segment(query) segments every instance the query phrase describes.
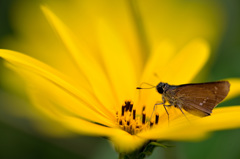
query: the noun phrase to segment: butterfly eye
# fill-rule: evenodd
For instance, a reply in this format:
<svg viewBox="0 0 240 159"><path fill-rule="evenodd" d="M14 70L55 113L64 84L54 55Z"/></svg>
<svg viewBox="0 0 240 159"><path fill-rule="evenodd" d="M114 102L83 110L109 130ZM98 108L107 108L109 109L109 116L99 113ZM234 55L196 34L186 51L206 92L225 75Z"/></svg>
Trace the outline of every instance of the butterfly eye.
<svg viewBox="0 0 240 159"><path fill-rule="evenodd" d="M163 87L162 86L158 86L157 89L157 91L161 94L163 94Z"/></svg>

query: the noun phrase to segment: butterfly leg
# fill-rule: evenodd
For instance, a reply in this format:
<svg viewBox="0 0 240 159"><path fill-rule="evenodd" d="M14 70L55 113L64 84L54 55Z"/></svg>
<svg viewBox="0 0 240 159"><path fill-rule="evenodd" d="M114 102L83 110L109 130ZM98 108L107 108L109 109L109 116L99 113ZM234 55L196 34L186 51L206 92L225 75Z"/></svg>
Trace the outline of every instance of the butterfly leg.
<svg viewBox="0 0 240 159"><path fill-rule="evenodd" d="M176 107L178 107L182 113L188 121L189 123L190 121L187 117L183 111L180 106L177 105Z"/></svg>
<svg viewBox="0 0 240 159"><path fill-rule="evenodd" d="M153 114L155 111L156 106L159 105L163 105L166 112L168 116L168 123L169 121L169 114L166 108L168 106L172 106L170 105L165 105L166 101L165 98L162 98L163 101L162 102L158 102L154 105L153 112L152 113L149 121L151 121L151 119L153 115Z"/></svg>
<svg viewBox="0 0 240 159"><path fill-rule="evenodd" d="M163 106L167 114L168 118L168 125L169 123L169 114L166 107L168 106L172 106L171 105L167 105L163 104Z"/></svg>
<svg viewBox="0 0 240 159"><path fill-rule="evenodd" d="M157 105L161 105L165 103L161 102L157 103L159 102L157 102L154 106L152 113L150 117L149 122L150 122L154 112L155 112L155 109Z"/></svg>

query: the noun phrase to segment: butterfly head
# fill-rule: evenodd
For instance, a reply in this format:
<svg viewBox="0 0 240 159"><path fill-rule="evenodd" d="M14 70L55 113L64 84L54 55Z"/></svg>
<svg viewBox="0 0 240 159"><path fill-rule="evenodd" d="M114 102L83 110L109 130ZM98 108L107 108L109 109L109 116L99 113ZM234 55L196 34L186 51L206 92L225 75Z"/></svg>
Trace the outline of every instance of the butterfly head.
<svg viewBox="0 0 240 159"><path fill-rule="evenodd" d="M169 87L170 86L166 83L160 82L156 87L157 91L161 94L163 94Z"/></svg>

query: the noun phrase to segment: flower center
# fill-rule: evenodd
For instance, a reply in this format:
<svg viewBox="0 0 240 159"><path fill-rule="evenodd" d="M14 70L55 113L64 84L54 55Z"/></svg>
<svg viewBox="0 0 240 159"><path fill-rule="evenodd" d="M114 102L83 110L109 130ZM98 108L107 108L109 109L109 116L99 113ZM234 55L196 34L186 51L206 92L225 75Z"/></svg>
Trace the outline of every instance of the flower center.
<svg viewBox="0 0 240 159"><path fill-rule="evenodd" d="M147 117L146 115L145 106L143 106L141 114L136 114L136 109L133 109L133 103L130 101L125 101L125 104L122 105L121 114L118 113L120 112L116 112L116 117L117 121L116 121L120 128L132 135L136 134L142 131L150 128L158 124L159 120L159 114L157 113L155 113L155 115L151 117Z"/></svg>

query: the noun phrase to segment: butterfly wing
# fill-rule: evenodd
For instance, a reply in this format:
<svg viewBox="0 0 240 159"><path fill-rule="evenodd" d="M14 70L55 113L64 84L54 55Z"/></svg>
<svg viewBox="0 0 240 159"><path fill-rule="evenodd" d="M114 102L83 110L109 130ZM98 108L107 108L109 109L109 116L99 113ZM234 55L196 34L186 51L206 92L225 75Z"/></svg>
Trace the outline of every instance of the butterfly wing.
<svg viewBox="0 0 240 159"><path fill-rule="evenodd" d="M190 113L194 115L201 116L207 116L211 114L212 113L212 109L218 105L227 95L229 91L230 85L228 81L217 81L219 82L214 82L195 84L191 84L181 85L176 89L175 96L177 98L176 102L177 101L176 105L179 106Z"/></svg>

